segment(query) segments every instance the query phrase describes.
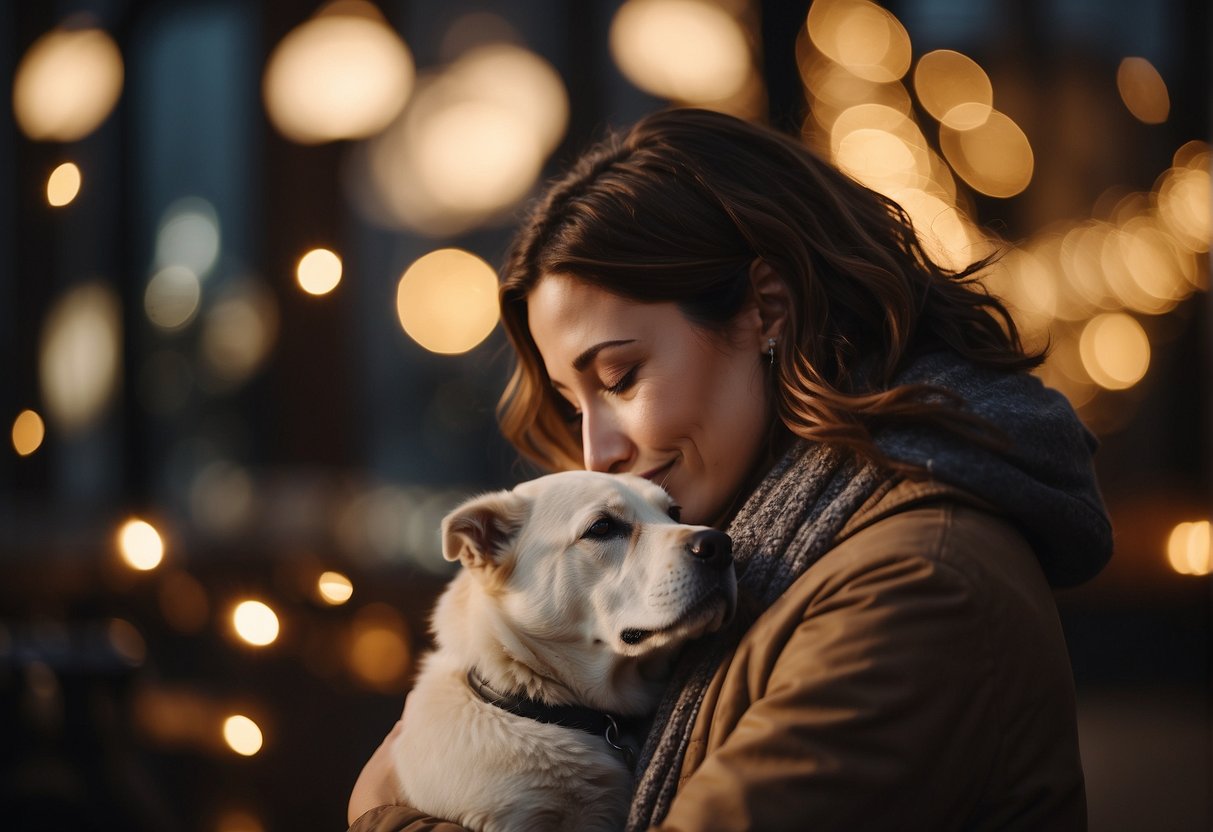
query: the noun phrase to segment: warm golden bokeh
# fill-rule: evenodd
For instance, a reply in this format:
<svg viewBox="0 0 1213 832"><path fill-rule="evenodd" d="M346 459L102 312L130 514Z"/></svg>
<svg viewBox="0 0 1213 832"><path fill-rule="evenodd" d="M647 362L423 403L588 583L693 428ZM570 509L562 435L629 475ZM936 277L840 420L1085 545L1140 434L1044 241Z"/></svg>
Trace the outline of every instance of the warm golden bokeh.
<svg viewBox="0 0 1213 832"><path fill-rule="evenodd" d="M111 37L99 29L70 29L60 28L43 35L30 46L17 67L13 83L13 109L18 125L29 138L37 140L72 142L83 138L95 130L111 112L121 93L124 71L121 53Z"/></svg>
<svg viewBox="0 0 1213 832"><path fill-rule="evenodd" d="M1167 558L1172 569L1181 575L1206 576L1213 573L1213 535L1209 521L1182 522L1174 528L1169 537L1167 547Z"/></svg>
<svg viewBox="0 0 1213 832"><path fill-rule="evenodd" d="M48 177L46 189L48 203L53 207L61 207L70 204L78 196L82 182L81 171L77 165L71 162L64 162L56 167Z"/></svg>
<svg viewBox="0 0 1213 832"><path fill-rule="evenodd" d="M1127 57L1121 61L1117 71L1116 81L1121 98L1134 117L1147 124L1160 124L1166 121L1170 111L1170 101L1166 84L1157 70L1147 59L1140 57Z"/></svg>
<svg viewBox="0 0 1213 832"><path fill-rule="evenodd" d="M925 110L938 121L953 129L962 131L979 127L986 122L992 110L993 96L992 85L985 71L974 61L961 53L951 50L935 50L920 57L913 75L914 88L920 102Z"/></svg>
<svg viewBox="0 0 1213 832"><path fill-rule="evenodd" d="M945 157L957 174L976 190L988 196L1006 198L1020 194L1030 183L1034 168L1034 157L1030 143L1021 128L1009 117L994 109L982 125L959 131L942 123L940 130L940 143Z"/></svg>
<svg viewBox="0 0 1213 832"><path fill-rule="evenodd" d="M370 218L383 226L409 228L434 237L447 237L497 217L524 198L539 176L545 159L564 135L568 118L568 100L562 79L550 64L532 52L513 45L500 43L475 47L449 66L426 73L421 79L404 115L368 144L351 178L354 202Z"/></svg>
<svg viewBox="0 0 1213 832"><path fill-rule="evenodd" d="M14 421L11 432L11 438L14 449L19 456L28 456L34 453L42 445L45 435L45 425L40 415L35 411L27 409L20 412Z"/></svg>
<svg viewBox="0 0 1213 832"><path fill-rule="evenodd" d="M325 248L317 248L309 251L300 258L296 268L296 280L301 289L309 294L317 296L328 294L336 288L342 277L342 260L335 252Z"/></svg>
<svg viewBox="0 0 1213 832"><path fill-rule="evenodd" d="M162 537L155 527L146 521L134 518L124 523L118 531L118 546L121 557L131 568L140 571L150 571L160 565L163 560L165 549Z"/></svg>
<svg viewBox="0 0 1213 832"><path fill-rule="evenodd" d="M265 646L274 642L278 637L280 629L279 619L274 611L264 603L253 599L239 602L233 610L231 620L235 631L242 640L253 646Z"/></svg>
<svg viewBox="0 0 1213 832"><path fill-rule="evenodd" d="M464 353L475 347L491 333L498 320L497 287L496 275L491 266L477 256L459 249L448 248L432 252L415 261L399 280L396 303L398 318L406 333L425 349L442 354Z"/></svg>
<svg viewBox="0 0 1213 832"><path fill-rule="evenodd" d="M320 575L317 582L317 591L321 599L330 605L337 606L348 602L352 596L354 591L352 583L349 578L339 572L327 571Z"/></svg>
<svg viewBox="0 0 1213 832"><path fill-rule="evenodd" d="M373 603L359 610L354 616L349 633L348 662L353 675L367 687L390 693L402 690L412 665L412 655L408 625L396 610L384 603Z"/></svg>
<svg viewBox="0 0 1213 832"><path fill-rule="evenodd" d="M612 22L609 35L611 54L625 77L647 92L687 104L703 104L730 98L742 89L752 71L747 36L737 21L720 6L700 0L628 0L618 9Z"/></svg>
<svg viewBox="0 0 1213 832"><path fill-rule="evenodd" d="M1150 358L1150 343L1144 329L1132 316L1122 313L1108 313L1095 316L1083 328L1080 340L1080 352L1084 369L1095 382L1105 389L1118 390L1131 387L1143 378L1149 368Z"/></svg>
<svg viewBox="0 0 1213 832"><path fill-rule="evenodd" d="M912 57L910 39L904 27L889 11L867 0L816 0L809 8L806 25L810 39L821 53L860 78L881 83L899 80L908 72Z"/></svg>
<svg viewBox="0 0 1213 832"><path fill-rule="evenodd" d="M229 716L224 722L222 729L223 738L232 751L243 756L252 756L258 753L263 745L263 735L259 726L250 717L239 714Z"/></svg>
<svg viewBox="0 0 1213 832"><path fill-rule="evenodd" d="M399 115L412 91L415 71L412 56L406 45L370 3L345 1L321 9L316 15L287 34L269 56L263 80L263 97L270 120L284 136L301 144L316 144L335 140L363 138L379 133Z"/></svg>
<svg viewBox="0 0 1213 832"><path fill-rule="evenodd" d="M40 340L39 370L43 399L49 419L65 431L78 431L93 423L111 400L118 384L122 342L122 315L120 303L113 289L101 282L91 282L70 288L54 304L44 320Z"/></svg>
<svg viewBox="0 0 1213 832"><path fill-rule="evenodd" d="M244 810L232 809L221 813L215 823L214 832L265 832L265 827L256 815Z"/></svg>

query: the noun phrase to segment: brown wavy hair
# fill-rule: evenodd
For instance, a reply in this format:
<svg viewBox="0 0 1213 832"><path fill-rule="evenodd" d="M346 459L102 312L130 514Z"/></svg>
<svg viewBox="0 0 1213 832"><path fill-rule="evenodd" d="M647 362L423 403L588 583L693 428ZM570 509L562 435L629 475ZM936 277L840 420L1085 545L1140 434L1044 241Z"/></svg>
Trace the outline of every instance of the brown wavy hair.
<svg viewBox="0 0 1213 832"><path fill-rule="evenodd" d="M549 186L517 233L505 265L499 295L503 325L516 354L516 365L497 409L502 432L524 456L550 469L583 468L580 436L569 428L567 403L553 389L528 327L527 296L544 274L568 274L624 298L640 302L674 302L689 320L708 331L723 333L751 297L750 265L761 257L786 283L791 300L783 335L776 347L773 399L778 419L791 433L815 441L838 444L887 463L873 442L873 431L890 420L914 420L982 439L983 426L944 391L919 385L892 386L896 373L915 353L948 348L981 365L1013 371L1036 367L1045 356L1025 350L1008 310L976 280L988 258L955 273L938 265L922 249L907 213L893 201L858 184L789 136L717 112L676 108L647 116L625 133L600 141Z"/></svg>

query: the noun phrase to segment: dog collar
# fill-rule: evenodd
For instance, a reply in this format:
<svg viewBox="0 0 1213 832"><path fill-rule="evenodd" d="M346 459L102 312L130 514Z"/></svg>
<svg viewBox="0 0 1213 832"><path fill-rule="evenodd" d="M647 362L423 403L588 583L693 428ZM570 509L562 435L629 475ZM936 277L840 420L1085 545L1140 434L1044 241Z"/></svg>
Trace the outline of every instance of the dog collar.
<svg viewBox="0 0 1213 832"><path fill-rule="evenodd" d="M468 686L482 701L516 715L544 723L577 729L596 736L600 736L614 749L622 755L630 770L635 768L635 750L622 741L617 718L609 713L582 706L568 705L551 705L520 694L505 694L496 690L476 672L475 668L470 668L467 674Z"/></svg>

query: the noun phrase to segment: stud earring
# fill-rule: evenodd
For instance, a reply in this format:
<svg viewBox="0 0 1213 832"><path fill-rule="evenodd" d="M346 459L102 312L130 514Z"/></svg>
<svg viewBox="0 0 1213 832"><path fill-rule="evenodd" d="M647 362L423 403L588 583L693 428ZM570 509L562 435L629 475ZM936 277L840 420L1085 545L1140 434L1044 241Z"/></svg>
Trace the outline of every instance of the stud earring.
<svg viewBox="0 0 1213 832"><path fill-rule="evenodd" d="M768 353L770 365L772 367L774 366L775 358L775 354L774 350L776 343L776 338L768 338Z"/></svg>

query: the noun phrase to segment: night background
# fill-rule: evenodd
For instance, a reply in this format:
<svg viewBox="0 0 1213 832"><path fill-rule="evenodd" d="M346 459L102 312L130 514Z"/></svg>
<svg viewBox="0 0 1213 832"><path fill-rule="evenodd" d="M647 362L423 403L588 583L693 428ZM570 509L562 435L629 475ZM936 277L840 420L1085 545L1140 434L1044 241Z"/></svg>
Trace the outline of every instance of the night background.
<svg viewBox="0 0 1213 832"><path fill-rule="evenodd" d="M1053 345L1041 377L1067 395L1102 443L1096 462L1117 535L1113 562L1090 584L1056 593L1076 682L1092 830L1207 830L1213 827L1213 695L1211 557L1210 119L1213 30L1208 0L817 0L813 3L748 0L338 0L332 3L237 0L18 0L0 5L3 123L0 127L0 736L0 828L244 831L345 828L346 798L361 766L396 718L426 636L427 611L451 572L439 553L438 522L463 497L535 476L497 434L493 411L510 363L496 315L495 272L525 202L593 139L673 102L716 108L793 132L860 181L905 205L930 251L953 268L1000 249L987 281L1013 307L1030 343Z"/></svg>

